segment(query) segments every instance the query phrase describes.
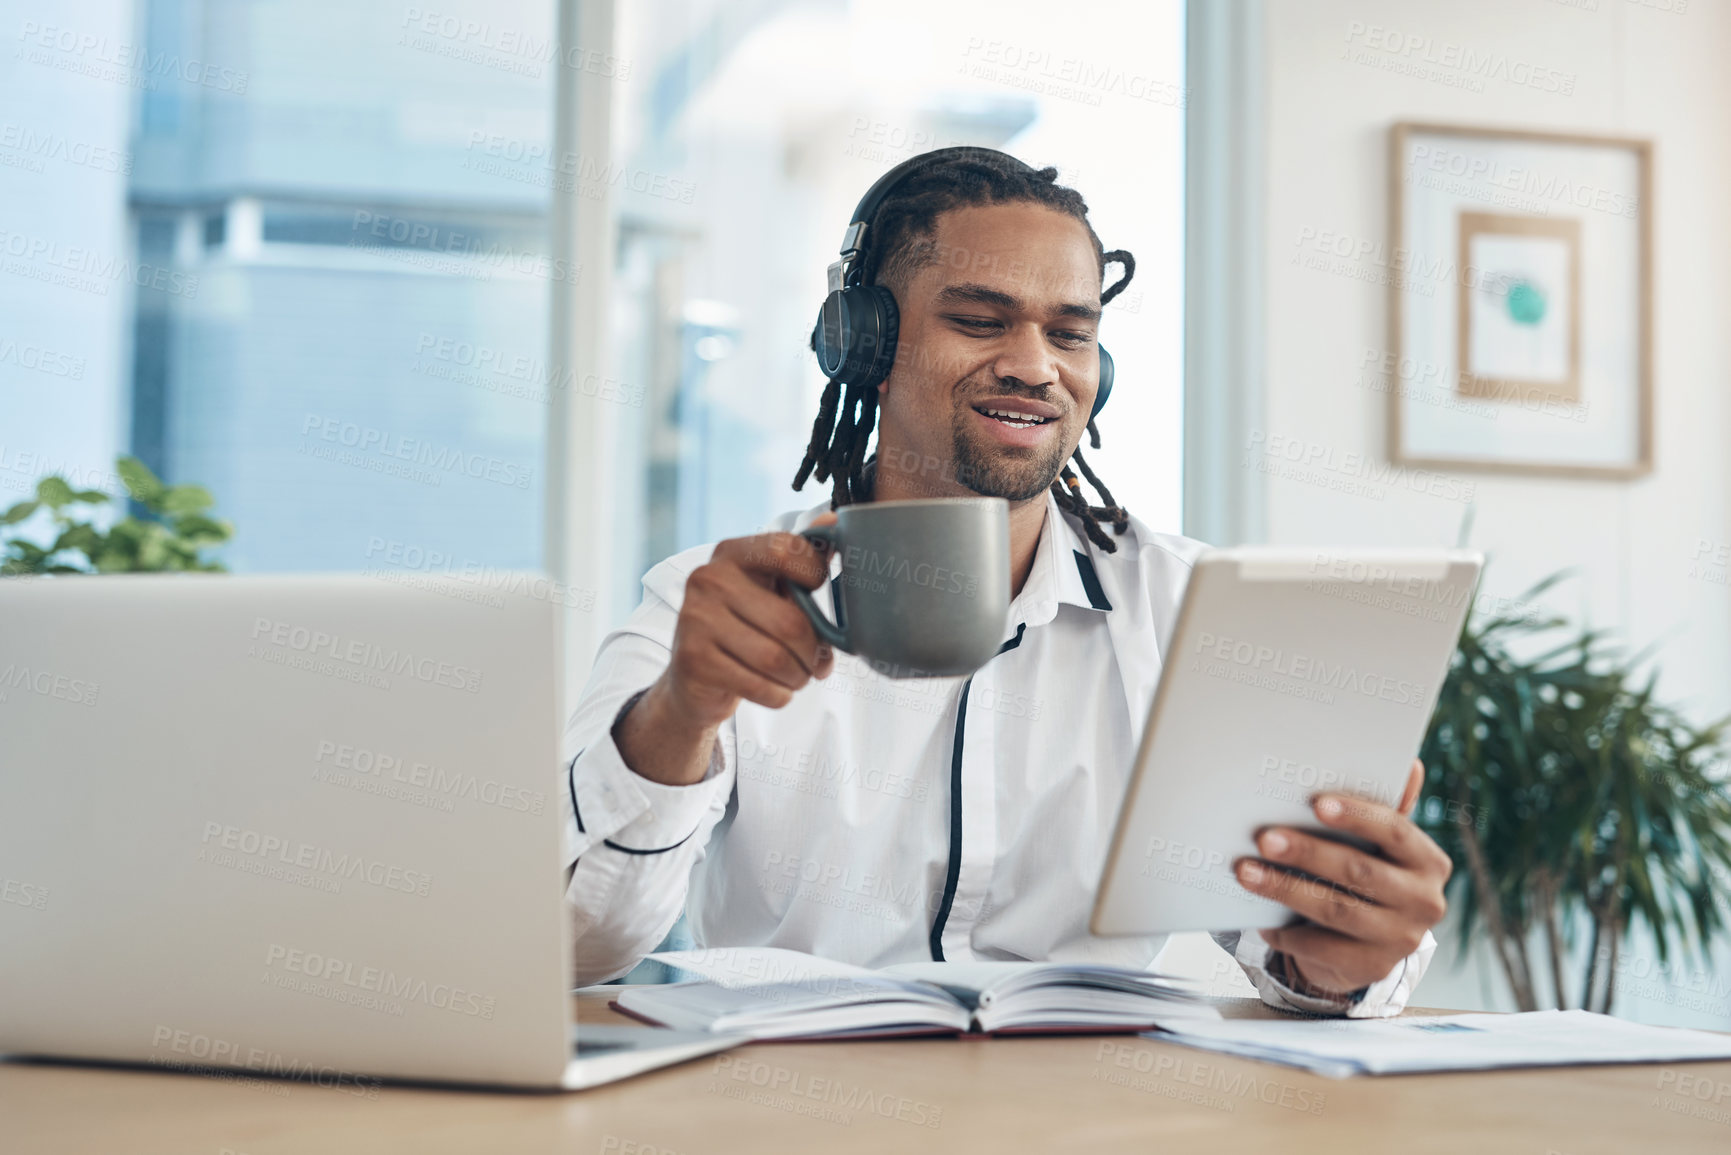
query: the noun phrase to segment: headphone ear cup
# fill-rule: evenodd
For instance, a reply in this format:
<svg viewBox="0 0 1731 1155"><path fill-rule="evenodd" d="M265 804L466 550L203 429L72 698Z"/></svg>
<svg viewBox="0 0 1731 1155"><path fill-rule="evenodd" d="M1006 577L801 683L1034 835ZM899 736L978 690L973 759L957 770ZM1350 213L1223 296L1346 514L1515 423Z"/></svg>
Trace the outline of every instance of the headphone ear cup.
<svg viewBox="0 0 1731 1155"><path fill-rule="evenodd" d="M1102 411L1110 397L1115 375L1115 365L1113 359L1103 345L1098 347L1099 357L1099 368L1097 392L1090 416L1090 422Z"/></svg>
<svg viewBox="0 0 1731 1155"><path fill-rule="evenodd" d="M899 329L899 312L893 296L886 287L870 285L851 287L831 293L825 301L814 329L811 344L821 370L827 376L859 387L874 386L886 378L893 364Z"/></svg>
<svg viewBox="0 0 1731 1155"><path fill-rule="evenodd" d="M812 334L811 345L820 369L827 378L840 376L845 367L848 342L843 307L844 290L827 294Z"/></svg>
<svg viewBox="0 0 1731 1155"><path fill-rule="evenodd" d="M859 359L865 366L865 370L857 384L863 387L877 385L887 378L893 367L899 336L899 309L891 291L886 287L876 284L864 287L871 296L875 320L871 330L875 335L869 346L860 348Z"/></svg>

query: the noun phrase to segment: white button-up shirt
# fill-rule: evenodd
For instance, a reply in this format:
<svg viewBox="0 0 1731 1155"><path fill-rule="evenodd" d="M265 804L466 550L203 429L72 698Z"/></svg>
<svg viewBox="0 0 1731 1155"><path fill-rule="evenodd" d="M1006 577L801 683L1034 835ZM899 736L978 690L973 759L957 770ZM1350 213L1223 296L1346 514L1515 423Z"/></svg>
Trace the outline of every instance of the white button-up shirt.
<svg viewBox="0 0 1731 1155"><path fill-rule="evenodd" d="M1050 497L1030 576L1012 602L1002 650L970 677L891 679L860 658L838 653L830 677L812 681L779 710L744 702L723 728L705 780L673 787L640 777L625 764L610 731L623 706L666 668L686 578L712 553L712 545L684 551L648 571L642 606L603 642L590 680L569 725L558 793L565 809L565 857L576 982L596 982L625 973L660 942L684 909L697 946L780 946L869 967L924 960L1016 959L1099 962L1139 968L1154 966L1167 936L1095 938L1086 927L1120 804L1199 542L1152 532L1135 518L1112 554L1097 550ZM1215 937L1237 959L1267 1002L1281 1007L1367 1017L1398 1013L1436 949L1433 937L1352 1005L1299 996L1265 973L1266 943L1250 931ZM827 506L777 519L776 529L798 529ZM832 586L813 596L833 614Z"/></svg>

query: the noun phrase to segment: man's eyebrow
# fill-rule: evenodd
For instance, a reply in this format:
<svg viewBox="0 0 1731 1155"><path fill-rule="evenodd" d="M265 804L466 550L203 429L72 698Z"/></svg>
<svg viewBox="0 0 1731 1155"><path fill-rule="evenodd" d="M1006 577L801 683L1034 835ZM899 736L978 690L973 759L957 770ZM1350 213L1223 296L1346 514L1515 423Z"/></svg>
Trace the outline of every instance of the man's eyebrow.
<svg viewBox="0 0 1731 1155"><path fill-rule="evenodd" d="M1098 321L1102 314L1101 309L1084 303L1067 302L1056 307L1054 311L1055 315L1075 318L1086 321Z"/></svg>
<svg viewBox="0 0 1731 1155"><path fill-rule="evenodd" d="M960 304L985 304L1011 310L1019 310L1025 307L1024 302L1012 294L977 283L961 283L944 287L934 298L937 305ZM1052 311L1054 315L1073 318L1085 321L1099 321L1101 309L1085 303L1067 302L1055 307Z"/></svg>
<svg viewBox="0 0 1731 1155"><path fill-rule="evenodd" d="M938 293L935 299L936 304L960 304L967 303L991 305L1007 309L1017 310L1023 307L1023 302L1014 295L976 283L961 283L947 286Z"/></svg>

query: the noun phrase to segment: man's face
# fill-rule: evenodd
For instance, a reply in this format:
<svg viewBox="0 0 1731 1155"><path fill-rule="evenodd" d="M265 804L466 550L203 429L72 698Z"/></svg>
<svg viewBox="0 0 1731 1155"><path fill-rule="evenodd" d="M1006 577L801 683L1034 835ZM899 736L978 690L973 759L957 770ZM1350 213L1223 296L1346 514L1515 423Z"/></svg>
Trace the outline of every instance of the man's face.
<svg viewBox="0 0 1731 1155"><path fill-rule="evenodd" d="M1084 433L1098 383L1099 266L1085 225L1064 213L1032 203L954 209L937 218L933 234L939 260L917 271L897 294L901 320L894 369L880 388L879 470L896 469L899 462L927 462L920 479L931 496L967 491L1021 503L1038 497L1052 484ZM932 461L942 462L941 481L928 470Z"/></svg>

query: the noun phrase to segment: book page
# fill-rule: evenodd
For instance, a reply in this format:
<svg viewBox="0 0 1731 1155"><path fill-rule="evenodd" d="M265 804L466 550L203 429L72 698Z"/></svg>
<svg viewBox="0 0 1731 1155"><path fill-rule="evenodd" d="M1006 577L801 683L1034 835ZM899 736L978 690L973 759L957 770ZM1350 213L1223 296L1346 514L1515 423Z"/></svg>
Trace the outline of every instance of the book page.
<svg viewBox="0 0 1731 1155"><path fill-rule="evenodd" d="M647 956L683 972L681 977L698 978L732 989L792 984L811 992L827 991L843 999L858 992L902 985L898 980L886 977L872 970L788 949L765 947L739 947L660 952Z"/></svg>
<svg viewBox="0 0 1731 1155"><path fill-rule="evenodd" d="M1187 990L1187 984L1155 972L1093 964L1056 963L1023 961L974 961L966 962L920 962L884 967L880 973L904 979L934 983L953 992L987 996L981 1002L991 1002L991 995L1006 995L1038 987L1108 987L1119 990L1139 990L1155 995L1182 996Z"/></svg>
<svg viewBox="0 0 1731 1155"><path fill-rule="evenodd" d="M900 979L930 983L943 987L970 1006L978 1005L979 996L993 987L1015 981L1025 981L1033 977L1035 972L1049 968L1050 964L1022 961L927 962L892 965L881 972Z"/></svg>

